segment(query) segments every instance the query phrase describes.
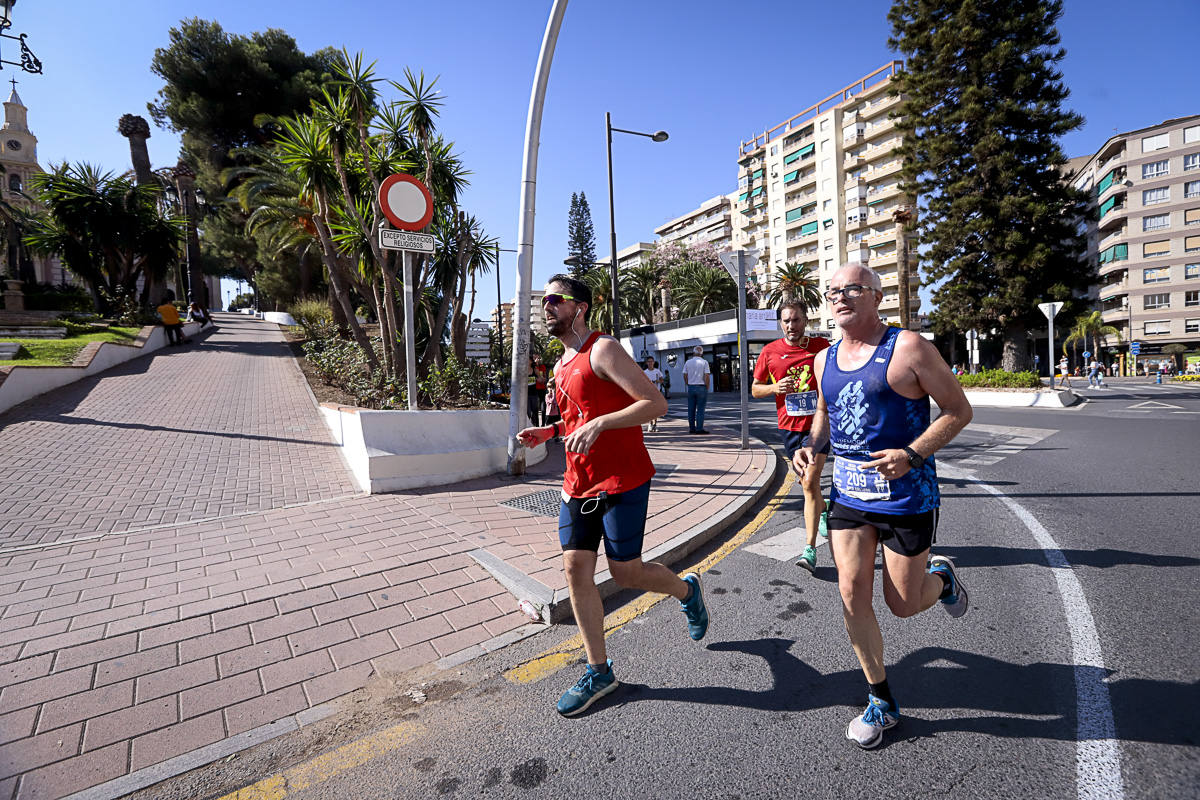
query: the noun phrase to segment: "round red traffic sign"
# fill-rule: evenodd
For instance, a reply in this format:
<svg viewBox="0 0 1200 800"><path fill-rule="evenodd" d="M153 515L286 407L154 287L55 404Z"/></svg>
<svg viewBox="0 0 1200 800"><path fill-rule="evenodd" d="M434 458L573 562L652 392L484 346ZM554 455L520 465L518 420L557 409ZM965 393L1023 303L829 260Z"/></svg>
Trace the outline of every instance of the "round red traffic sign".
<svg viewBox="0 0 1200 800"><path fill-rule="evenodd" d="M385 178L380 187L378 200L385 215L396 228L409 231L418 231L425 227L433 216L433 201L428 188L418 179L408 174L396 173Z"/></svg>

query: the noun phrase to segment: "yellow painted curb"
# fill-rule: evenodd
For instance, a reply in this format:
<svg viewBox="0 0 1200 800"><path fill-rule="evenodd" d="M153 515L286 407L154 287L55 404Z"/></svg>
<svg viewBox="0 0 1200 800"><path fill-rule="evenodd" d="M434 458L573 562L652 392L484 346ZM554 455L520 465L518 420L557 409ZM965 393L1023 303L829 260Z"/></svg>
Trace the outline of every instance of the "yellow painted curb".
<svg viewBox="0 0 1200 800"><path fill-rule="evenodd" d="M408 743L424 731L422 726L409 723L402 723L345 745L297 766L224 796L219 800L284 800L288 791L297 792L323 782L340 773L361 765L380 755Z"/></svg>
<svg viewBox="0 0 1200 800"><path fill-rule="evenodd" d="M504 677L512 683L525 684L537 682L576 660L583 649L582 635L576 634L559 645L504 673ZM708 571L751 537L772 517L789 494L795 482L794 472L789 470L779 491L745 528L689 571L701 573ZM647 611L667 596L657 594L642 594L631 602L614 611L605 617L605 635L617 630Z"/></svg>

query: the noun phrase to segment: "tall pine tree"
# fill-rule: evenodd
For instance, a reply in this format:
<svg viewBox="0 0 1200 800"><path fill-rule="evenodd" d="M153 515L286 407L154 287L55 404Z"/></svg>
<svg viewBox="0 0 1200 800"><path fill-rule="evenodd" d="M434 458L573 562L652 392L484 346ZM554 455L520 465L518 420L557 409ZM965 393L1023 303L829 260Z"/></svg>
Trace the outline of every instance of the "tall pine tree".
<svg viewBox="0 0 1200 800"><path fill-rule="evenodd" d="M1056 65L1065 56L1055 24L1062 14L1061 0L895 0L888 16L893 30L888 44L907 59L891 91L903 97L898 128L904 133L902 189L922 196L923 206L914 229L931 282L945 280L935 291L935 327L941 332L998 329L1003 337L1003 368L1026 369L1030 360L1029 332L1046 324L1036 305L1049 300L1067 300L1090 283L1094 270L1082 260L1083 243L1074 226L1085 211L1086 197L1066 182L1060 137L1082 125L1082 117L1062 107L1068 94Z"/></svg>
<svg viewBox="0 0 1200 800"><path fill-rule="evenodd" d="M579 260L571 268L572 276L580 277L588 272L594 265L596 260L595 249L595 239L590 209L585 193L572 194L568 220L568 255Z"/></svg>

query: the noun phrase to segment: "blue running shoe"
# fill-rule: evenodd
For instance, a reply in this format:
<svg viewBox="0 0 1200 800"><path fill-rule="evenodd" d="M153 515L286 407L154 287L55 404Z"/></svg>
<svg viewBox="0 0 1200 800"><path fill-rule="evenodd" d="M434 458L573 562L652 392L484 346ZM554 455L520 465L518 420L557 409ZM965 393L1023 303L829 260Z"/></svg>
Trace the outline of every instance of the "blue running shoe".
<svg viewBox="0 0 1200 800"><path fill-rule="evenodd" d="M900 720L899 710L895 705L882 700L870 693L868 706L862 715L854 718L849 724L845 736L865 750L873 748L881 743L884 731L897 725Z"/></svg>
<svg viewBox="0 0 1200 800"><path fill-rule="evenodd" d="M612 662L610 658L607 662L608 671L602 674L597 672L588 663L584 674L574 686L562 695L557 704L557 710L561 715L569 717L577 715L589 708L595 701L615 690L619 685L612 668Z"/></svg>
<svg viewBox="0 0 1200 800"><path fill-rule="evenodd" d="M697 642L704 637L709 624L709 616L704 599L699 575L695 573L687 573L682 579L692 586L692 597L686 601L681 601L680 605L687 618L689 636Z"/></svg>
<svg viewBox="0 0 1200 800"><path fill-rule="evenodd" d="M930 573L949 577L950 581L951 593L941 601L947 613L954 618L961 618L968 611L968 593L957 577L952 561L944 556L933 556L930 560L930 565L928 569Z"/></svg>

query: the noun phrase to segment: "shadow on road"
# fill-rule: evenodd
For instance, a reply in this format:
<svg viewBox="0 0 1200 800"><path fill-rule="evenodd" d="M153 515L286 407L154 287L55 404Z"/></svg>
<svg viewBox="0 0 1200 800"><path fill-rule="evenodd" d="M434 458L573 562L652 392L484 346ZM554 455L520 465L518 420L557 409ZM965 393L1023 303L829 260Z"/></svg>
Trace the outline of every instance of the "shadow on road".
<svg viewBox="0 0 1200 800"><path fill-rule="evenodd" d="M1115 679L1112 670L1097 674L1096 668L1042 662L1022 665L949 648L931 647L910 653L889 668L889 681L902 689L896 693L904 716L901 730L906 738L936 736L940 732L965 731L997 736L1075 741L1079 738L1075 681L1107 683L1113 709L1118 740L1194 746L1200 739L1192 711L1200 701L1200 681L1189 684L1165 680ZM728 706L768 711L799 712L848 704L855 708L864 690L862 673L857 669L822 675L789 651L794 642L780 637L712 643L707 650L762 658L771 672L772 686L759 691L719 686L663 688L628 682L593 713L603 713L604 709L649 700ZM946 719L924 719L911 713L913 709L967 709L965 713ZM734 672L745 670L748 665L734 663Z"/></svg>
<svg viewBox="0 0 1200 800"><path fill-rule="evenodd" d="M1120 566L1189 567L1200 565L1200 558L1159 555L1107 548L1091 549L1065 549L1060 551L1072 566L1086 566L1100 568L1108 568ZM1004 566L1050 566L1045 559L1041 549L976 546L939 546L935 547L938 554L949 556L957 567Z"/></svg>

